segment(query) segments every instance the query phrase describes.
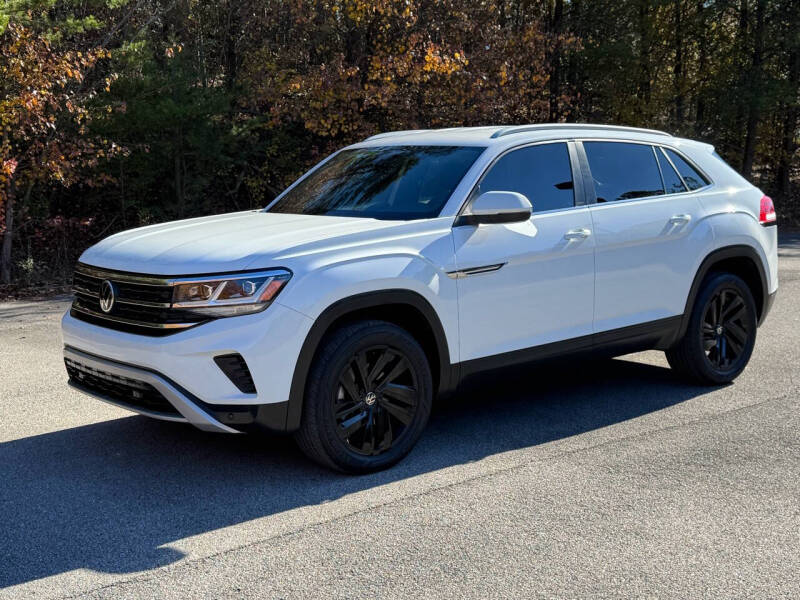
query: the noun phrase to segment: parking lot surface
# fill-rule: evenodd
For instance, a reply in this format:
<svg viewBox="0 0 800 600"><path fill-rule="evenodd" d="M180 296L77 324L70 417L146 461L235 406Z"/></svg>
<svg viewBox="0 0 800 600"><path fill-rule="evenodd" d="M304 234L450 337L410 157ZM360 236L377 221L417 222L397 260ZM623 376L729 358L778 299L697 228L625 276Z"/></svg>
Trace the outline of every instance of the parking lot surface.
<svg viewBox="0 0 800 600"><path fill-rule="evenodd" d="M750 366L734 384L715 388L693 387L677 380L658 351L609 360L584 359L542 368L471 389L438 406L420 443L405 461L387 472L361 477L337 475L307 462L289 439L215 435L135 416L67 388L58 322L69 300L0 303L0 598L276 598L745 597L800 598L800 236L785 235L780 249L780 291L772 312L761 330Z"/></svg>

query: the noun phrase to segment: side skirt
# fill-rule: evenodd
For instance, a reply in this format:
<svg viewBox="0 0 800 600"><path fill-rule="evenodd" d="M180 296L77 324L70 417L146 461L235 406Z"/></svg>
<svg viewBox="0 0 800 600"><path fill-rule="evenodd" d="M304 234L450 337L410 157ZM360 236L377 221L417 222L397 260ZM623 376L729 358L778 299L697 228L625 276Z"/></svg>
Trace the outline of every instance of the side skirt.
<svg viewBox="0 0 800 600"><path fill-rule="evenodd" d="M608 356L617 356L633 352L651 349L666 349L674 343L680 331L682 316L676 316L576 338L466 361L453 365L460 375L460 384L466 380L483 373L577 354L598 354Z"/></svg>

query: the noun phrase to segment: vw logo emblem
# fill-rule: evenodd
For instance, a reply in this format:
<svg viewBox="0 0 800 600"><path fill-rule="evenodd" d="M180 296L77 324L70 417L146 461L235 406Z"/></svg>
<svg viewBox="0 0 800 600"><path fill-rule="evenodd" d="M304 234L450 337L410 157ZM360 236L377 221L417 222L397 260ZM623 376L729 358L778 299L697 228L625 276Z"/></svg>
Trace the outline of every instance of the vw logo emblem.
<svg viewBox="0 0 800 600"><path fill-rule="evenodd" d="M115 293L113 285L109 280L104 280L100 286L99 301L101 310L105 313L109 313L113 308L115 300Z"/></svg>

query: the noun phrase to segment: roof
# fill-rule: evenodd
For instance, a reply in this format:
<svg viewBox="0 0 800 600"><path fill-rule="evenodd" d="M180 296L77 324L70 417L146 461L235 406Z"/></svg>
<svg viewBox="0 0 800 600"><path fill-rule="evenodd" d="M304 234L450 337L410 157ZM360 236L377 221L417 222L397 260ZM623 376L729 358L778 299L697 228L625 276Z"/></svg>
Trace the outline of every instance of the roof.
<svg viewBox="0 0 800 600"><path fill-rule="evenodd" d="M663 131L613 125L566 123L552 123L509 126L464 127L440 129L396 131L378 134L365 139L361 144L372 146L379 145L419 144L427 145L442 144L477 145L486 146L511 142L570 137L584 137L588 135L613 138L622 136L635 139L672 138L670 134Z"/></svg>

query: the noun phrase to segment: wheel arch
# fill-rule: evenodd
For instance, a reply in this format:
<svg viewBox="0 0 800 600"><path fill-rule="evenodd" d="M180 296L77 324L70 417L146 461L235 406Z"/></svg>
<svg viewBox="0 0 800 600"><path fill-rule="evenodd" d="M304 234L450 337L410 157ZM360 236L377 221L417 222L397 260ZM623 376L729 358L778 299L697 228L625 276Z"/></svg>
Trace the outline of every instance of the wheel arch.
<svg viewBox="0 0 800 600"><path fill-rule="evenodd" d="M405 289L388 289L358 294L338 300L323 310L307 334L300 351L291 382L287 416L286 431L295 431L300 425L307 378L317 350L327 334L343 324L358 320L373 318L391 322L409 331L421 345L429 360L436 390L440 396L453 390L457 381L457 376L451 363L445 331L433 306L419 293Z"/></svg>
<svg viewBox="0 0 800 600"><path fill-rule="evenodd" d="M751 290L756 304L758 326L762 323L767 311L768 294L768 281L764 265L756 249L747 245L734 245L720 248L713 251L703 260L695 275L686 303L679 331L675 337L676 341L685 334L693 307L701 286L709 273L719 271L729 272L742 278Z"/></svg>

